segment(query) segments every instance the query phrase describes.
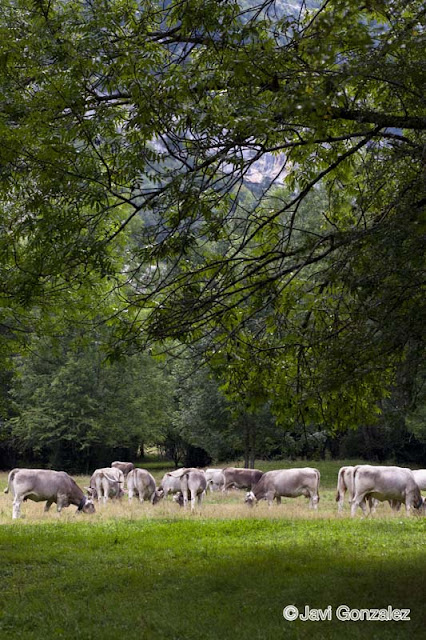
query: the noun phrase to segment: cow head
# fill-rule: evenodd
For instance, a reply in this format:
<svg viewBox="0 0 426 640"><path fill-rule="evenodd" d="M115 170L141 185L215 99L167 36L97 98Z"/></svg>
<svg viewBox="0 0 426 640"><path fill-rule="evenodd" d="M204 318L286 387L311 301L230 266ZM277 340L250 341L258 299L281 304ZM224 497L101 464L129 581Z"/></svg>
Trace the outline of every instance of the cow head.
<svg viewBox="0 0 426 640"><path fill-rule="evenodd" d="M152 500L152 503L153 505L158 503L164 496L164 492L162 488L155 490Z"/></svg>
<svg viewBox="0 0 426 640"><path fill-rule="evenodd" d="M245 504L246 504L251 507L253 507L257 502L256 498L253 492L254 491L248 491L245 498Z"/></svg>
<svg viewBox="0 0 426 640"><path fill-rule="evenodd" d="M422 497L421 497L418 503L417 502L414 506L417 511L417 513L421 515L425 515L426 513L426 498Z"/></svg>
<svg viewBox="0 0 426 640"><path fill-rule="evenodd" d="M184 500L182 492L177 492L173 497L173 501L177 502L182 508L184 505Z"/></svg>
<svg viewBox="0 0 426 640"><path fill-rule="evenodd" d="M125 494L125 492L121 487L119 482L115 482L110 484L110 495L112 498L116 498L121 499Z"/></svg>
<svg viewBox="0 0 426 640"><path fill-rule="evenodd" d="M95 507L92 499L88 498L84 496L81 501L78 507L77 512L82 511L82 512L87 514L91 514L95 513Z"/></svg>

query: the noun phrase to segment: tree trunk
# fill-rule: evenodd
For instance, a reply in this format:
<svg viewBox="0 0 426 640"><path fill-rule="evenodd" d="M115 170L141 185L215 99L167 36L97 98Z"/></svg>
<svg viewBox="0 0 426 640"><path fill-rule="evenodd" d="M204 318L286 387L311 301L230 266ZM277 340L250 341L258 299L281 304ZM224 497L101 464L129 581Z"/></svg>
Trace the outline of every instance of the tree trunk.
<svg viewBox="0 0 426 640"><path fill-rule="evenodd" d="M256 434L255 425L252 423L250 427L250 460L249 464L252 469L255 467L256 447Z"/></svg>
<svg viewBox="0 0 426 640"><path fill-rule="evenodd" d="M244 447L245 445L244 455L244 466L245 468L249 468L250 462L250 426L246 420L244 427L245 434Z"/></svg>

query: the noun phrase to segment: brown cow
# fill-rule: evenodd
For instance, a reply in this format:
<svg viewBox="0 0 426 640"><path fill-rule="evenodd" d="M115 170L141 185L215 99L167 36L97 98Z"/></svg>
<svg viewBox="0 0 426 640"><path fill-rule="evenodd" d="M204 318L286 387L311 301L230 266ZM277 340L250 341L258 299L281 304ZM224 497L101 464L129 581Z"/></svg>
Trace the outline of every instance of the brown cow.
<svg viewBox="0 0 426 640"><path fill-rule="evenodd" d="M111 467L120 469L123 472L125 479L131 470L132 471L135 468L133 463L131 462L125 462L115 461L111 463Z"/></svg>
<svg viewBox="0 0 426 640"><path fill-rule="evenodd" d="M223 491L225 491L232 486L233 486L239 489L247 489L251 490L254 485L258 482L263 474L263 472L257 469L227 467L222 470L225 480L223 487Z"/></svg>

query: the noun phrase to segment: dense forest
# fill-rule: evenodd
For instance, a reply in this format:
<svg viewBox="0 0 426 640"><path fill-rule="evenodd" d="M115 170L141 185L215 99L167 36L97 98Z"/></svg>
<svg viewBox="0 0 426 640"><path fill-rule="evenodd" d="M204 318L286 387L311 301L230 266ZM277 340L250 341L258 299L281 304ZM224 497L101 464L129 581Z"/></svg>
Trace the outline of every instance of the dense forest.
<svg viewBox="0 0 426 640"><path fill-rule="evenodd" d="M117 458L141 459L152 448L175 463L198 465L241 457L250 467L258 457L357 457L426 462L425 331L425 212L424 3L389 0L285 3L277 0L108 1L4 0L0 17L0 337L0 467L24 463L84 472Z"/></svg>

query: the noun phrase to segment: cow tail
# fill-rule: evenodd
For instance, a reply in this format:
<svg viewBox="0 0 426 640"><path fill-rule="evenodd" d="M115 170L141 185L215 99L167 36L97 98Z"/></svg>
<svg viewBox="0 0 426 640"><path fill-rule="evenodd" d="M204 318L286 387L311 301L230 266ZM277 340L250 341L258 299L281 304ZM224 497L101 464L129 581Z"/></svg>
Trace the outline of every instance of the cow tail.
<svg viewBox="0 0 426 640"><path fill-rule="evenodd" d="M19 469L13 469L9 474L8 479L8 483L5 489L4 488L4 493L8 493L10 489L14 478Z"/></svg>
<svg viewBox="0 0 426 640"><path fill-rule="evenodd" d="M336 497L336 502L339 502L341 498L343 498L346 488L346 484L345 486L343 475L346 469L346 467L342 467L339 471L338 475L338 479Z"/></svg>
<svg viewBox="0 0 426 640"><path fill-rule="evenodd" d="M352 500L349 502L352 502L356 495L356 491L355 484L357 476L357 473L359 466L356 466L351 469L350 470L350 475L352 491Z"/></svg>
<svg viewBox="0 0 426 640"><path fill-rule="evenodd" d="M318 500L319 498L319 493L320 479L321 475L318 469L315 469L317 477L317 490Z"/></svg>

